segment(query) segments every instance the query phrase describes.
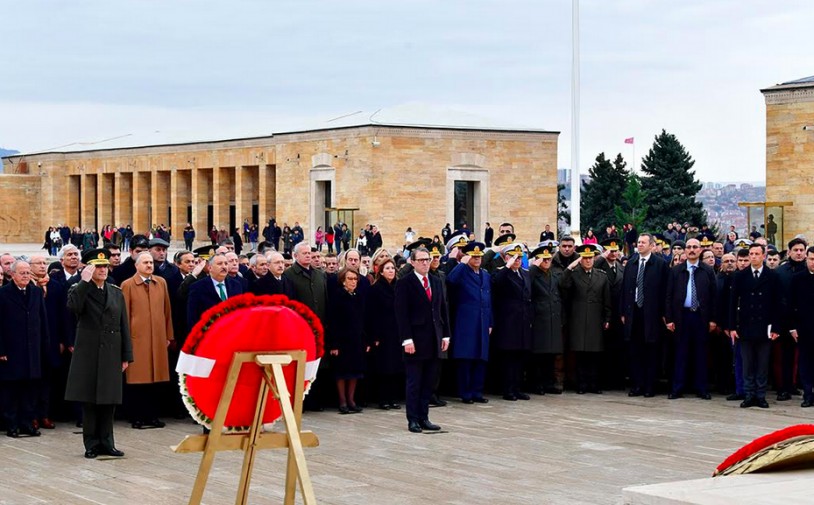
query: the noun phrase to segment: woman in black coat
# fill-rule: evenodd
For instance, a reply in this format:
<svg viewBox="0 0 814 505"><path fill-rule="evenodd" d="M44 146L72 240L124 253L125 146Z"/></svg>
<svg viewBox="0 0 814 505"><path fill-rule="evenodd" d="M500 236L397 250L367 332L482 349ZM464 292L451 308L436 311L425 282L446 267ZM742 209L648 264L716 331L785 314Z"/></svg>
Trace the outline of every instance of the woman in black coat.
<svg viewBox="0 0 814 505"><path fill-rule="evenodd" d="M399 338L395 314L395 287L396 269L394 261L389 258L378 264L378 274L368 293L366 304L366 332L368 339L368 344L372 350L372 357L373 371L376 375L376 381L379 386L379 408L386 410L402 408L396 402L401 388L400 377L404 374L403 353L401 339Z"/></svg>
<svg viewBox="0 0 814 505"><path fill-rule="evenodd" d="M365 313L364 300L355 292L359 279L359 274L352 270L344 268L338 272L338 281L342 288L335 290L328 308L328 329L326 337L326 346L330 351L332 365L336 378L339 401L339 413L344 414L362 412L361 408L356 405L354 396L358 380L364 376L365 354L370 349L367 345L364 330L364 319Z"/></svg>

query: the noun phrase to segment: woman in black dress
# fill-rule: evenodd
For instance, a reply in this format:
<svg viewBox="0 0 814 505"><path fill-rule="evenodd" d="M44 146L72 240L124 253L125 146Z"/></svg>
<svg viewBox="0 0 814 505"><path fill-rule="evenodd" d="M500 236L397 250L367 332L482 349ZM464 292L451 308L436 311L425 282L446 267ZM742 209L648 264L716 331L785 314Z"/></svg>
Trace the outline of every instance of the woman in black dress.
<svg viewBox="0 0 814 505"><path fill-rule="evenodd" d="M376 375L376 381L379 386L378 390L379 407L385 410L402 408L397 404L401 383L401 377L404 372L404 366L402 358L403 351L396 324L395 311L395 289L396 267L393 259L389 258L378 263L378 271L375 282L371 285L366 305L366 333L368 337L368 344L372 350L372 370Z"/></svg>
<svg viewBox="0 0 814 505"><path fill-rule="evenodd" d="M370 350L365 343L364 322L365 310L363 298L356 293L359 273L344 267L336 274L340 288L335 290L328 308L328 326L326 345L330 352L336 379L339 399L339 410L341 414L358 413L363 410L356 405L354 396L358 380L363 377L366 352Z"/></svg>

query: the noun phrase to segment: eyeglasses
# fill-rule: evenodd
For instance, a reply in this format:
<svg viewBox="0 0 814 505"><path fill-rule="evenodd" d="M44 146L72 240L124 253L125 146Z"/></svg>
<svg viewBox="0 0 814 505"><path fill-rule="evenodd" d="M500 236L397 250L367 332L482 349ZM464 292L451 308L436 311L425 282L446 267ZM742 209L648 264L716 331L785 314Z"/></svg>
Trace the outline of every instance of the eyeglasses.
<svg viewBox="0 0 814 505"><path fill-rule="evenodd" d="M121 253L111 253L110 256L113 257L120 257L121 255Z"/></svg>
<svg viewBox="0 0 814 505"><path fill-rule="evenodd" d="M700 246L696 245L690 245L686 246L686 249L700 249Z"/></svg>

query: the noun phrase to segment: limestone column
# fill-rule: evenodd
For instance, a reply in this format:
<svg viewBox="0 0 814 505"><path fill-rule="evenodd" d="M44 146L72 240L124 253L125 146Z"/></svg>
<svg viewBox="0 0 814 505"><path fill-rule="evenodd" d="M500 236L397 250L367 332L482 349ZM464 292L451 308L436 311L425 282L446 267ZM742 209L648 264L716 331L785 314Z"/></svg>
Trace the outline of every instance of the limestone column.
<svg viewBox="0 0 814 505"><path fill-rule="evenodd" d="M173 170L171 173L170 185L171 189L171 199L170 204L171 208L172 236L174 242L183 245L183 230L186 225L188 217L187 209L190 204L190 170Z"/></svg>
<svg viewBox="0 0 814 505"><path fill-rule="evenodd" d="M239 166L235 168L235 192L236 222L238 227L242 228L244 220L247 218L252 222L252 203L254 190L253 171L253 167Z"/></svg>
<svg viewBox="0 0 814 505"><path fill-rule="evenodd" d="M276 165L260 165L258 171L258 198L259 208L260 230L264 227L272 217L276 217Z"/></svg>
<svg viewBox="0 0 814 505"><path fill-rule="evenodd" d="M210 177L211 170L194 168L191 172L190 189L191 189L192 223L196 231L196 242L207 243L209 230L208 223L208 206L210 202L209 196L211 188L211 181Z"/></svg>
<svg viewBox="0 0 814 505"><path fill-rule="evenodd" d="M97 174L83 174L80 179L82 201L81 202L81 229L87 229L98 228L96 222L97 198Z"/></svg>
<svg viewBox="0 0 814 505"><path fill-rule="evenodd" d="M230 189L228 186L230 179L228 171L234 169L230 167L213 167L213 174L212 182L213 190L213 225L220 229L222 228L229 232L230 222L229 223Z"/></svg>
<svg viewBox="0 0 814 505"><path fill-rule="evenodd" d="M97 197L98 219L99 220L98 227L101 236L101 228L108 224L113 225L113 197L114 185L113 174L101 173L97 177Z"/></svg>
<svg viewBox="0 0 814 505"><path fill-rule="evenodd" d="M134 172L132 183L133 217L133 229L135 234L145 234L149 232L150 209L151 195L151 172Z"/></svg>

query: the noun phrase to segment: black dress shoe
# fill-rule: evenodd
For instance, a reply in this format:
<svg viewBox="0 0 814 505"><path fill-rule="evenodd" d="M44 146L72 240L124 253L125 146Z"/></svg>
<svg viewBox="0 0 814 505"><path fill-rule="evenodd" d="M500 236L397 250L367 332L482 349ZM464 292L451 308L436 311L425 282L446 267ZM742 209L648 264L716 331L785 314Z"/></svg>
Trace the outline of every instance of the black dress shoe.
<svg viewBox="0 0 814 505"><path fill-rule="evenodd" d="M528 394L520 392L519 392L515 394L518 400L526 400L524 401L530 400L530 396Z"/></svg>
<svg viewBox="0 0 814 505"><path fill-rule="evenodd" d="M668 395L668 399L672 400L676 399L683 398L683 395L679 393L669 393Z"/></svg>
<svg viewBox="0 0 814 505"><path fill-rule="evenodd" d="M26 426L19 429L19 433L25 435L31 436L33 437L37 437L41 436L41 432L37 429L32 426Z"/></svg>
<svg viewBox="0 0 814 505"><path fill-rule="evenodd" d="M586 394L586 390L582 388L580 388L576 390L576 394L581 395L582 395Z"/></svg>
<svg viewBox="0 0 814 505"><path fill-rule="evenodd" d="M350 409L346 406L341 406L338 408L338 412L343 415L350 414Z"/></svg>
<svg viewBox="0 0 814 505"><path fill-rule="evenodd" d="M465 398L467 399L462 399L462 403L467 404L472 404L475 402L470 398Z"/></svg>
<svg viewBox="0 0 814 505"><path fill-rule="evenodd" d="M642 395L641 391L638 389L631 389L628 394L629 397L637 397Z"/></svg>
<svg viewBox="0 0 814 505"><path fill-rule="evenodd" d="M769 405L765 398L762 398L755 401L754 404L760 408L766 409L769 408Z"/></svg>
<svg viewBox="0 0 814 505"><path fill-rule="evenodd" d="M87 459L95 459L98 455L98 454L95 449L85 450L84 457Z"/></svg>
<svg viewBox="0 0 814 505"><path fill-rule="evenodd" d="M471 400L476 403L485 404L489 402L489 400L483 397L476 397Z"/></svg>
<svg viewBox="0 0 814 505"><path fill-rule="evenodd" d="M426 419L419 422L420 427L424 430L431 431L440 431L441 427L437 425L434 424L427 419Z"/></svg>
<svg viewBox="0 0 814 505"><path fill-rule="evenodd" d="M434 397L430 400L429 405L431 407L442 407L446 406L448 402L445 400L435 397Z"/></svg>
<svg viewBox="0 0 814 505"><path fill-rule="evenodd" d="M349 405L348 407L351 412L354 413L359 413L363 412L363 408L357 405Z"/></svg>
<svg viewBox="0 0 814 505"><path fill-rule="evenodd" d="M144 429L144 423L141 421L135 421L131 423L131 427L134 429Z"/></svg>
<svg viewBox="0 0 814 505"><path fill-rule="evenodd" d="M422 433L422 428L418 422L414 421L408 421L408 430L413 433Z"/></svg>
<svg viewBox="0 0 814 505"><path fill-rule="evenodd" d="M17 438L19 437L19 433L17 429L8 429L6 435L9 437L13 438Z"/></svg>
<svg viewBox="0 0 814 505"><path fill-rule="evenodd" d="M122 457L126 454L124 452L114 448L116 447L112 448L101 447L97 449L98 454L107 455L117 457Z"/></svg>
<svg viewBox="0 0 814 505"><path fill-rule="evenodd" d="M534 389L534 393L538 395L545 395L545 388L541 387L537 387L539 388Z"/></svg>
<svg viewBox="0 0 814 505"><path fill-rule="evenodd" d="M756 405L756 404L753 398L746 398L741 402L740 407L741 408L748 408L753 406Z"/></svg>
<svg viewBox="0 0 814 505"><path fill-rule="evenodd" d="M384 403L380 403L378 407L379 409L384 410L390 410L391 408L389 404Z"/></svg>
<svg viewBox="0 0 814 505"><path fill-rule="evenodd" d="M803 408L808 408L814 406L814 401L813 403L811 399L804 399L800 406Z"/></svg>
<svg viewBox="0 0 814 505"><path fill-rule="evenodd" d="M802 391L799 390L795 388L796 389L791 390L790 393L791 395L798 396L802 395Z"/></svg>
<svg viewBox="0 0 814 505"><path fill-rule="evenodd" d="M731 394L726 397L727 402L728 401L743 401L745 398L745 396L740 394L734 393Z"/></svg>
<svg viewBox="0 0 814 505"><path fill-rule="evenodd" d="M83 426L83 422L81 421L76 421L75 425L77 429L78 428L82 428Z"/></svg>
<svg viewBox="0 0 814 505"><path fill-rule="evenodd" d="M643 395L644 398L651 398L655 397L655 394L652 392L645 392Z"/></svg>
<svg viewBox="0 0 814 505"><path fill-rule="evenodd" d="M777 394L777 401L786 401L791 400L791 394L787 392L782 392Z"/></svg>
<svg viewBox="0 0 814 505"><path fill-rule="evenodd" d="M396 403L390 403L389 406L390 409L399 410L401 409L401 405L400 405Z"/></svg>
<svg viewBox="0 0 814 505"><path fill-rule="evenodd" d="M563 392L562 388L552 387L546 387L543 391L547 394L552 394L559 395L563 393Z"/></svg>
<svg viewBox="0 0 814 505"><path fill-rule="evenodd" d="M697 397L704 400L711 400L711 395L708 393L700 393L696 395L698 396Z"/></svg>
<svg viewBox="0 0 814 505"><path fill-rule="evenodd" d="M505 394L507 395L503 395L503 399L509 401L517 401L518 398L514 395L510 394Z"/></svg>
<svg viewBox="0 0 814 505"><path fill-rule="evenodd" d="M163 428L167 425L164 422L159 420L160 419L155 418L155 419L150 420L147 424L156 428Z"/></svg>
<svg viewBox="0 0 814 505"><path fill-rule="evenodd" d="M603 392L602 390L597 388L594 388L589 390L589 392L593 394L599 394L599 395L603 394Z"/></svg>

